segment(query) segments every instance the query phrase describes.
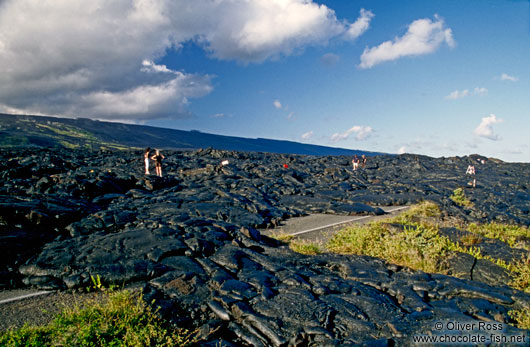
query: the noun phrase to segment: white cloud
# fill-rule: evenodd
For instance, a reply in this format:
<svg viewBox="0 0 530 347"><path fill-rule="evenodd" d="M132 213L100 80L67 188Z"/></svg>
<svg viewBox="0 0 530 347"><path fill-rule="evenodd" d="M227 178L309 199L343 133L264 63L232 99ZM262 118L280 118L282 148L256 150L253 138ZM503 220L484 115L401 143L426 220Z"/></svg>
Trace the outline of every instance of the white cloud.
<svg viewBox="0 0 530 347"><path fill-rule="evenodd" d="M493 131L492 125L499 123L500 123L504 120L500 119L497 119L495 114L490 114L490 116L482 118L481 122L474 131L474 134L481 137L496 141L500 139L498 135L496 135Z"/></svg>
<svg viewBox="0 0 530 347"><path fill-rule="evenodd" d="M295 114L295 112L291 112L287 115L287 119L293 121L296 119Z"/></svg>
<svg viewBox="0 0 530 347"><path fill-rule="evenodd" d="M336 142L343 140L348 139L350 136L355 135L355 139L359 141L365 140L370 137L373 132L373 129L369 126L353 126L353 127L342 133L336 133L331 136L331 141Z"/></svg>
<svg viewBox="0 0 530 347"><path fill-rule="evenodd" d="M456 90L452 92L447 96L446 95L446 99L449 99L453 100L463 98L470 95L469 91L470 90L466 89L462 91Z"/></svg>
<svg viewBox="0 0 530 347"><path fill-rule="evenodd" d="M517 77L509 75L505 73L503 73L500 77L500 78L502 81L506 81L517 82L519 79Z"/></svg>
<svg viewBox="0 0 530 347"><path fill-rule="evenodd" d="M176 72L169 69L168 69L166 65L158 65L156 64L152 61L148 60L144 60L142 63L143 68L141 68L142 73L143 72L162 73L169 73L176 74Z"/></svg>
<svg viewBox="0 0 530 347"><path fill-rule="evenodd" d="M445 97L446 99L453 100L462 98L473 95L479 96L483 96L488 94L488 89L483 87L475 87L472 93L467 89L461 91L457 90L454 91Z"/></svg>
<svg viewBox="0 0 530 347"><path fill-rule="evenodd" d="M203 27L196 29L205 47L211 52L213 56L222 59L234 59L244 62L260 62L267 59L290 54L294 51L308 45L319 45L327 42L330 38L338 36L346 32L348 24L337 20L334 11L325 6L304 0L267 0L245 1L184 1L180 2L181 10L190 13Z"/></svg>
<svg viewBox="0 0 530 347"><path fill-rule="evenodd" d="M397 154L405 154L406 152L406 147L404 146L402 146L398 149Z"/></svg>
<svg viewBox="0 0 530 347"><path fill-rule="evenodd" d="M161 0L157 1L127 0L57 1L5 0L0 2L0 109L18 110L23 113L81 116L102 119L124 119L126 110L137 121L159 117L178 117L188 115L187 106L189 99L200 97L212 90L211 77L190 74L155 63L169 50L178 49L185 42L195 42L206 50L211 57L248 63L257 63L291 54L311 45L325 45L332 39L341 37L367 21L369 11L362 11L358 21L353 24L337 19L332 9L308 0L193 0ZM135 100L143 96L146 100Z"/></svg>
<svg viewBox="0 0 530 347"><path fill-rule="evenodd" d="M351 24L345 34L345 38L352 40L356 39L369 29L371 19L375 16L370 10L360 9L360 16L355 22Z"/></svg>
<svg viewBox="0 0 530 347"><path fill-rule="evenodd" d="M112 114L114 119L121 119L124 117L131 117L144 119L149 118L151 114L170 116L167 110L175 110L179 115L183 116L187 114L185 107L188 103L188 98L193 97L199 97L209 93L211 88L208 82L195 83L197 78L191 75L185 75L177 72L177 77L163 84L149 85L143 85L127 90L115 92L105 91L98 91L79 96L76 102L78 109L72 109L71 112L79 112L82 110L87 113L93 115L101 115Z"/></svg>
<svg viewBox="0 0 530 347"><path fill-rule="evenodd" d="M311 138L314 134L314 132L313 131L309 131L301 135L301 137L303 140L307 140Z"/></svg>
<svg viewBox="0 0 530 347"><path fill-rule="evenodd" d="M280 109L282 108L282 104L281 103L279 100L274 100L273 104L275 108Z"/></svg>
<svg viewBox="0 0 530 347"><path fill-rule="evenodd" d="M454 47L455 43L453 39L451 28L446 28L443 20L435 15L435 20L427 19L420 19L413 22L409 25L408 30L402 37L398 37L391 41L387 41L375 47L365 49L361 57L360 68L370 68L383 62L395 60L402 57L428 54L437 50L439 46L445 42L450 47Z"/></svg>
<svg viewBox="0 0 530 347"><path fill-rule="evenodd" d="M474 95L482 96L487 95L488 91L488 89L483 87L478 87L474 88Z"/></svg>

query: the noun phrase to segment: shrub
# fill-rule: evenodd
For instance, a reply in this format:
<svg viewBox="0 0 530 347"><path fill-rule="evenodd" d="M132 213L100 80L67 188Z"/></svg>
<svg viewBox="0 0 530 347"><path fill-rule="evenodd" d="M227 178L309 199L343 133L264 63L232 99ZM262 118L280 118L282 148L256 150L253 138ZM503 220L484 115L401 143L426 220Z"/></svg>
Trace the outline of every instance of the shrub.
<svg viewBox="0 0 530 347"><path fill-rule="evenodd" d="M509 316L516 322L516 326L521 329L523 329L530 330L530 311L523 309L519 310L513 310L508 312Z"/></svg>
<svg viewBox="0 0 530 347"><path fill-rule="evenodd" d="M514 275L509 285L524 292L530 293L530 254L526 259L522 259L517 262L510 264L508 270L512 271Z"/></svg>
<svg viewBox="0 0 530 347"><path fill-rule="evenodd" d="M469 201L465 195L464 191L462 188L458 188L453 191L453 193L450 197L450 199L458 205L463 207L467 207L469 208L473 206L473 204L470 200Z"/></svg>

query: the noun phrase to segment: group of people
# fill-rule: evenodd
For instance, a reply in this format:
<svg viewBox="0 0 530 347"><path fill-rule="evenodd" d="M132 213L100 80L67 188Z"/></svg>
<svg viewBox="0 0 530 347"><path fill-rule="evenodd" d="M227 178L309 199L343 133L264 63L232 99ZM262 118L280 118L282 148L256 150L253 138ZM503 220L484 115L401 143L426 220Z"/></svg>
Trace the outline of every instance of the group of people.
<svg viewBox="0 0 530 347"><path fill-rule="evenodd" d="M360 160L357 155L354 155L353 159L352 160L353 169L354 171L358 170L360 164L362 168L365 168L367 161L366 155L362 155ZM474 189L476 186L476 172L475 167L472 162L468 167L465 174L471 176L472 181L468 184L471 185ZM478 163L485 164L485 160L483 159L478 159Z"/></svg>
<svg viewBox="0 0 530 347"><path fill-rule="evenodd" d="M159 149L155 149L155 154L151 155L150 157L151 147L150 149L149 147L145 149L144 154L145 174L148 175L150 174L150 163L149 159L154 160L155 164L155 168L156 174L157 176L162 177L162 160L166 157L160 153Z"/></svg>
<svg viewBox="0 0 530 347"><path fill-rule="evenodd" d="M354 158L352 159L353 169L355 171L359 168L359 164L363 165L362 166L362 168L365 168L367 161L367 159L365 155L362 155L361 159L359 159L357 155L354 155Z"/></svg>
<svg viewBox="0 0 530 347"><path fill-rule="evenodd" d="M145 174L148 175L150 174L150 159L155 161L155 171L157 176L162 177L162 161L165 157L160 151L159 149L155 149L155 153L151 156L151 148L149 147L145 149L144 154ZM365 168L367 161L366 155L362 155L360 160L357 155L354 155L352 162L354 171L358 170L360 164L362 168ZM476 186L476 173L474 165L470 164L466 171L466 175L470 175L472 179L471 185L474 187ZM288 168L288 164L283 164L284 168ZM225 162L221 163L224 165L228 164L228 161ZM484 163L483 159L481 163L485 164Z"/></svg>

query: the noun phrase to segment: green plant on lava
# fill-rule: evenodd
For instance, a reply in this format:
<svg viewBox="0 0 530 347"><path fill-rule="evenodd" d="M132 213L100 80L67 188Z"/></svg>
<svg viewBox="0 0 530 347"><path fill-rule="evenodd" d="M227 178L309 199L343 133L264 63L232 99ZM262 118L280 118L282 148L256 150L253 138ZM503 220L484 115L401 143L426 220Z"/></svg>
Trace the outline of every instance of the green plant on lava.
<svg viewBox="0 0 530 347"><path fill-rule="evenodd" d="M453 194L449 198L459 206L466 207L470 208L473 207L473 203L466 197L463 189L462 188L458 188L453 191Z"/></svg>

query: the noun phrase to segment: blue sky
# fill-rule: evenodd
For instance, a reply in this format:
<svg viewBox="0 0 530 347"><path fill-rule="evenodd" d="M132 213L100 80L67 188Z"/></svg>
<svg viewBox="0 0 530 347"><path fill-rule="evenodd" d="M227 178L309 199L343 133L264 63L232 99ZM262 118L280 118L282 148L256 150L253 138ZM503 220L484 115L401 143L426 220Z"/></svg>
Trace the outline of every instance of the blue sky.
<svg viewBox="0 0 530 347"><path fill-rule="evenodd" d="M345 148L394 153L415 153L438 157L477 153L509 161L530 162L530 63L530 2L501 0L443 1L312 1L290 0L218 1L158 1L130 0L79 2L73 1L48 3L28 0L0 1L0 112L37 114L70 117L86 117L237 136L279 139Z"/></svg>

